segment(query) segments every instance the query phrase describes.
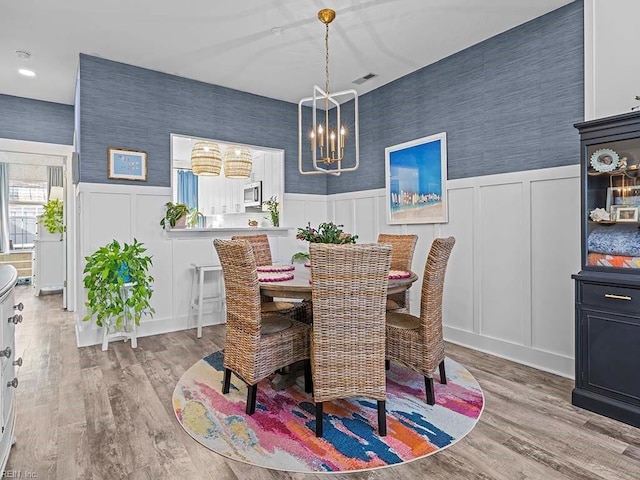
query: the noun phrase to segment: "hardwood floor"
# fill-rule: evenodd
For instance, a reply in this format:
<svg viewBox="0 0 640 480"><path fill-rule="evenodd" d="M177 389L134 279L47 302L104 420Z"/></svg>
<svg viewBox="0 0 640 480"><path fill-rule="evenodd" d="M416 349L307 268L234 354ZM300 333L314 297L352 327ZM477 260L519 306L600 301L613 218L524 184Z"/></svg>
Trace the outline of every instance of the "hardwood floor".
<svg viewBox="0 0 640 480"><path fill-rule="evenodd" d="M16 328L16 349L25 362L18 372L16 440L5 470L21 472L23 478L32 471L39 479L118 479L141 480L172 478L211 479L327 479L327 475L305 475L261 469L226 459L206 449L186 434L175 419L171 401L174 386L185 370L205 355L222 347L224 342L224 326L204 328L203 339L197 339L194 330L138 339L138 349L132 350L129 343L111 343L106 353L97 346L77 349L73 314L62 311L60 295L34 297L31 287L16 287L16 299L25 303L24 322ZM401 466L360 473L331 475L336 479L396 479L413 478L446 479L594 479L637 480L640 476L640 430L572 406L569 399L573 381L472 350L447 344L447 354L467 367L480 383L485 395L485 410L476 428L458 443L440 453Z"/></svg>

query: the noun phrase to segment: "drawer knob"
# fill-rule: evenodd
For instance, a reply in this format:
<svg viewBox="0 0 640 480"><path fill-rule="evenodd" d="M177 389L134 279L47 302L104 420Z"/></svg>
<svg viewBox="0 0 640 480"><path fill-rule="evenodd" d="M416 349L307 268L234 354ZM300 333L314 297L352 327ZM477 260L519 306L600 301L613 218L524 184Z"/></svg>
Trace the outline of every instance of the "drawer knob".
<svg viewBox="0 0 640 480"><path fill-rule="evenodd" d="M12 353L12 351L11 347L6 347L6 349L2 350L0 350L0 357L5 357L10 358Z"/></svg>
<svg viewBox="0 0 640 480"><path fill-rule="evenodd" d="M13 308L19 311L23 311L24 307L23 303L21 302L18 304L13 306Z"/></svg>
<svg viewBox="0 0 640 480"><path fill-rule="evenodd" d="M10 323L17 324L22 322L23 320L23 319L22 315L18 314L13 315L15 316L9 317L8 322Z"/></svg>
<svg viewBox="0 0 640 480"><path fill-rule="evenodd" d="M14 364L12 365L21 367L23 363L23 361L22 357L20 357L12 363Z"/></svg>
<svg viewBox="0 0 640 480"><path fill-rule="evenodd" d="M17 377L14 377L13 381L7 382L7 387L11 387L16 388L18 387L18 382L19 384Z"/></svg>
<svg viewBox="0 0 640 480"><path fill-rule="evenodd" d="M632 297L624 295L608 294L604 294L605 298L615 299L620 300L631 301L632 299Z"/></svg>

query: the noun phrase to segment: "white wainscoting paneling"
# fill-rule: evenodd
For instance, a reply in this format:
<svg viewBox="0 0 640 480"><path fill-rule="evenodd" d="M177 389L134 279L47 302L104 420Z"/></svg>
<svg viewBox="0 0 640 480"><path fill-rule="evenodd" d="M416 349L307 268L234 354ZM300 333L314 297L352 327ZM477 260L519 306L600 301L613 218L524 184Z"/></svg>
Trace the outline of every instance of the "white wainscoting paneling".
<svg viewBox="0 0 640 480"><path fill-rule="evenodd" d="M153 262L149 273L154 277L152 303L155 313L153 318L143 318L137 333L140 337L197 327L195 315L189 315L193 263L218 265L219 261L212 244L213 238L229 238L234 234L251 234L251 230L211 232L179 231L165 232L158 223L165 213L164 204L171 200L171 188L124 185L79 183L78 188L78 248L75 253L79 268L76 280L78 286L77 341L79 346L98 344L102 342L102 330L92 322L84 322L86 294L82 286L82 273L85 263L84 258L113 240L130 243L134 238L144 243ZM295 251L306 250L306 243L295 239L296 227L305 225L308 220L315 225L327 219L327 201L325 196L286 194L284 205L284 226L291 228L287 231L268 231L273 258L278 261L288 262ZM225 322L224 305L214 301L205 301L203 326ZM221 293L221 285L215 273L205 274L205 295Z"/></svg>
<svg viewBox="0 0 640 480"><path fill-rule="evenodd" d="M561 178L553 180L540 180L531 183L531 243L532 289L531 293L532 315L532 346L537 349L569 357L574 357L574 323L565 320L574 316L574 304L565 300L574 297L574 284L555 272L577 272L580 265L579 239L580 235L580 217L576 198L579 194L579 184L576 178Z"/></svg>
<svg viewBox="0 0 640 480"><path fill-rule="evenodd" d="M83 346L102 343L102 329L96 326L94 322L83 322L82 318L86 315L86 295L82 281L85 258L101 247L115 239L121 242L131 243L134 238L146 245L148 254L153 256L153 266L149 272L154 278L152 304L156 311L155 317L142 319L138 332L139 337L174 330L171 306L172 291L170 278L172 273L171 246L158 223L164 212L164 204L171 199L171 189L162 187L147 187L123 185L79 183L77 188L78 198L78 220L77 279L78 318L76 329L78 346Z"/></svg>
<svg viewBox="0 0 640 480"><path fill-rule="evenodd" d="M574 303L572 274L580 269L580 244L579 165L448 181L449 207L449 220L448 224L386 225L386 206L384 189L339 194L328 196L329 219L345 225L345 230L360 236L359 242L375 242L379 232L419 234L412 270L421 275L431 243L436 236L455 235L456 241L447 272L443 308L446 340L569 377L573 376L574 326ZM412 288L412 314L419 314L421 279Z"/></svg>
<svg viewBox="0 0 640 480"><path fill-rule="evenodd" d="M473 269L474 261L474 202L473 197L474 193L473 188L449 189L449 222L440 226L441 236L446 237L452 235L456 236L455 254L450 257L448 269L446 275L446 297L453 300L444 304L443 313L448 325L457 329L470 332L474 332L474 274L477 270ZM422 256L426 255L426 246L421 249ZM419 310L414 310L417 315Z"/></svg>
<svg viewBox="0 0 640 480"><path fill-rule="evenodd" d="M359 243L375 242L379 233L416 233L419 237L412 269L421 275L433 237L455 235L456 241L447 273L444 298L445 339L565 376L573 375L573 282L569 276L580 268L579 195L579 165L448 181L449 220L448 224L386 225L385 190L379 189L326 196L298 194L284 194L283 226L289 231L270 235L273 258L287 263L294 252L308 250L308 244L294 238L298 227L330 220L344 225L344 230L359 235ZM192 262L217 262L209 234L185 235L166 234L158 224L171 195L170 188L88 184L79 184L80 223L79 276L76 281L81 285L84 257L113 239L132 241L134 237L145 244L154 258L154 319L143 320L138 334L142 336L194 327L187 321ZM100 330L91 324L78 321L78 345L100 344ZM412 313L419 314L421 279L412 288ZM224 312L220 310L206 317L204 325L224 322ZM79 291L79 306L84 303L84 292ZM217 288L210 279L207 288ZM228 238L232 234L227 232L220 238ZM83 306L77 314L82 319Z"/></svg>
<svg viewBox="0 0 640 480"><path fill-rule="evenodd" d="M480 265L480 334L518 344L524 343L522 328L527 313L525 309L520 307L524 302L524 266L525 259L523 241L523 214L522 183L512 183L480 186L480 217L479 221Z"/></svg>

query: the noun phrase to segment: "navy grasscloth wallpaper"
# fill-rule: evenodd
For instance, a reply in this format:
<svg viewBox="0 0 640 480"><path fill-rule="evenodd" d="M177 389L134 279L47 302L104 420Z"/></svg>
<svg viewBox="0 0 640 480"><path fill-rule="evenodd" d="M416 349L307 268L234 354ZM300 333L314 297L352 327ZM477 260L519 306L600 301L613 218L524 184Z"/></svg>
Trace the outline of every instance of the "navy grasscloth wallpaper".
<svg viewBox="0 0 640 480"><path fill-rule="evenodd" d="M148 157L148 186L170 186L170 134L174 133L283 149L285 150L285 184L287 192L326 194L326 180L325 176L301 177L297 171L297 105L167 74L85 55L80 56L80 181L100 183L132 183L140 185L139 182L115 181L107 179L107 147L117 147L147 151Z"/></svg>
<svg viewBox="0 0 640 480"><path fill-rule="evenodd" d="M356 172L328 178L328 194L379 188L384 188L384 148L441 132L447 132L448 154L448 175L450 179L552 167L579 163L579 137L572 125L584 117L583 2L577 1L419 70L360 97L360 168Z"/></svg>
<svg viewBox="0 0 640 480"><path fill-rule="evenodd" d="M73 145L73 126L74 106L0 94L0 138L68 145Z"/></svg>

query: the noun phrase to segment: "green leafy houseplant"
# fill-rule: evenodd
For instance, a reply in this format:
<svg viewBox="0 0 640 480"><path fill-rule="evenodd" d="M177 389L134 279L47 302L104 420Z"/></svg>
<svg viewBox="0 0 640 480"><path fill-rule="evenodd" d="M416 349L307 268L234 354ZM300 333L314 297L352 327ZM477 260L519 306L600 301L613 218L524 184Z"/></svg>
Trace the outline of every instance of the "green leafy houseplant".
<svg viewBox="0 0 640 480"><path fill-rule="evenodd" d="M176 227L176 225L182 217L186 217L189 212L187 205L180 203L167 202L165 205L166 211L164 218L160 221L160 225L165 229L167 228L167 224L172 228Z"/></svg>
<svg viewBox="0 0 640 480"><path fill-rule="evenodd" d="M270 215L270 221L274 227L279 227L279 203L276 196L272 196L271 198L263 203L267 208Z"/></svg>
<svg viewBox="0 0 640 480"><path fill-rule="evenodd" d="M48 202L44 206L44 213L40 216L41 220L48 232L52 234L59 233L62 235L64 231L63 216L63 204L60 200L54 199Z"/></svg>
<svg viewBox="0 0 640 480"><path fill-rule="evenodd" d="M312 228L309 222L306 228L299 228L296 237L297 239L306 240L312 243L350 244L355 244L358 236L344 233L342 229L343 225L337 225L332 222L326 222L319 225L318 229Z"/></svg>
<svg viewBox="0 0 640 480"><path fill-rule="evenodd" d="M83 282L84 286L87 290L87 299L85 303L88 313L82 320L88 321L95 316L97 326L114 326L118 329L122 329L127 308L137 326L143 314L151 316L156 312L150 305L153 278L148 273L148 269L152 264L152 258L143 254L147 251L143 244L134 239L132 244L124 243L123 247L115 240L109 244L100 248L89 257L85 257L86 263ZM127 296L123 295L123 287L125 283L132 283Z"/></svg>
<svg viewBox="0 0 640 480"><path fill-rule="evenodd" d="M292 256L291 261L291 263L302 262L306 262L310 260L310 256L308 252L297 252Z"/></svg>
<svg viewBox="0 0 640 480"><path fill-rule="evenodd" d="M342 229L343 225L337 225L332 222L321 223L317 229L311 227L310 221L305 228L299 228L295 238L308 241L312 243L351 244L355 244L358 236L344 233ZM297 261L308 261L310 257L308 252L297 252L292 256L291 261L293 264Z"/></svg>

